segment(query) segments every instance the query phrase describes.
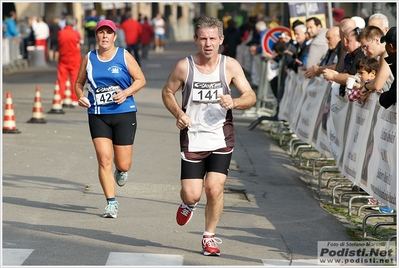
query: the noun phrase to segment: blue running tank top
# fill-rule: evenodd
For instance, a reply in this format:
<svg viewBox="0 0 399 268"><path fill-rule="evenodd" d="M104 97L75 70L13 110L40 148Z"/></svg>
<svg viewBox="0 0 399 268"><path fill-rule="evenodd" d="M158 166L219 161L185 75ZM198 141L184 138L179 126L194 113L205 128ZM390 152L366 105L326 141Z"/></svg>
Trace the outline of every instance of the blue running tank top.
<svg viewBox="0 0 399 268"><path fill-rule="evenodd" d="M117 88L123 90L129 87L133 82L128 70L125 58L125 49L117 48L114 56L110 60L104 61L98 58L97 50L90 51L88 54L88 60L86 68L88 96L91 106L88 110L88 114L115 114L131 112L136 112L137 110L136 104L133 96L129 96L123 103L118 104L113 101L113 97Z"/></svg>

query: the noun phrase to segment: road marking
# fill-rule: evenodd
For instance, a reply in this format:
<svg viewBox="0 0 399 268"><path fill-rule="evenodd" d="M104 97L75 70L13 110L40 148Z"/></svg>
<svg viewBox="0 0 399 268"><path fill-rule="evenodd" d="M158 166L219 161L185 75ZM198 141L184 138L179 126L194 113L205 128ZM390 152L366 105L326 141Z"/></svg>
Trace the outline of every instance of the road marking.
<svg viewBox="0 0 399 268"><path fill-rule="evenodd" d="M183 266L183 261L184 257L181 255L159 254L148 254L138 253L116 252L111 252L106 262L106 266L121 266L119 265L136 266L148 265L159 266Z"/></svg>
<svg viewBox="0 0 399 268"><path fill-rule="evenodd" d="M34 250L32 249L19 249L3 248L2 251L2 265L5 266L21 266L22 264L29 256Z"/></svg>

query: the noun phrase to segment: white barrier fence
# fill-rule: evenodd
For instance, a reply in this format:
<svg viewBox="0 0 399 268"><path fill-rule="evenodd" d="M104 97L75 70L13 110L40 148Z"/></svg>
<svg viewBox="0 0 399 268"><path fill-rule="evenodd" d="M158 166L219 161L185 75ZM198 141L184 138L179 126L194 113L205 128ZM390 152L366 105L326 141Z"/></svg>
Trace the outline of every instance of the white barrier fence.
<svg viewBox="0 0 399 268"><path fill-rule="evenodd" d="M19 38L3 38L2 41L2 64L5 65L17 60L19 55L20 55L20 46L19 42L20 42Z"/></svg>
<svg viewBox="0 0 399 268"><path fill-rule="evenodd" d="M387 109L381 107L378 101L379 95L373 92L364 107L356 102L349 102L347 98L339 96L339 85L335 83L330 83L320 76L312 79L304 79L303 71L299 70L297 74L290 70L285 81L284 94L279 106L278 119L288 121L292 130L302 141L309 144L328 157L333 157L341 173L354 183L358 185L365 191L384 204L396 210L397 140L396 142L397 120L396 104Z"/></svg>

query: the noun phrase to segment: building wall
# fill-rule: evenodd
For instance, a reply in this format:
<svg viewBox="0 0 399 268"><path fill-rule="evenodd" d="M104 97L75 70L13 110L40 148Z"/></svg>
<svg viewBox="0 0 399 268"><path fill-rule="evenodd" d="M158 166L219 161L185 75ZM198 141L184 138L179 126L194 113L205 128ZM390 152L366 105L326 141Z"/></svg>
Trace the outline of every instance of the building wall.
<svg viewBox="0 0 399 268"><path fill-rule="evenodd" d="M194 32L192 22L195 13L200 14L204 12L207 16L217 17L218 11L224 7L220 2L195 3L183 2L131 2L130 7L133 18L138 18L139 13L151 19L155 16L153 6L158 4L157 9L163 14L165 14L165 10L170 8L170 15L164 19L168 22L166 38L171 40L182 41L192 40ZM66 11L77 18L79 32L83 35L83 21L87 12L83 7L81 2L16 2L14 2L18 20L27 16L45 16L45 20L50 23L54 18L61 16L62 11ZM359 15L361 7L367 7L371 13L373 3L360 3L334 3L335 6L343 8L347 11L347 16ZM278 3L258 3L252 6L254 14L262 9L271 11L277 10L280 8ZM391 14L390 10L386 8L385 3L381 3L381 13L387 15L391 26L397 25L397 19ZM124 13L124 9L119 10L114 10L113 14ZM246 10L250 15L250 10ZM98 12L98 17L102 14Z"/></svg>
<svg viewBox="0 0 399 268"><path fill-rule="evenodd" d="M61 13L65 11L74 16L77 20L77 28L83 37L84 31L83 23L86 13L82 4L79 2L68 3L64 2L48 2L44 3L38 2L15 2L15 6L17 15L17 19L23 18L26 16L44 16L46 22L52 22L54 18L61 17ZM168 23L167 27L168 32L166 35L167 39L179 41L191 40L193 35L192 24L194 5L182 2L180 3L164 3L160 2L158 5L158 9L161 14L164 14L166 6L170 6L171 13L166 20ZM139 15L146 16L151 19L157 14L153 14L152 3L138 2L131 4L131 12L133 18L137 19ZM125 10L113 10L116 12L111 12L112 14L125 13ZM181 12L182 16L177 19L178 7ZM98 12L98 16L103 15Z"/></svg>

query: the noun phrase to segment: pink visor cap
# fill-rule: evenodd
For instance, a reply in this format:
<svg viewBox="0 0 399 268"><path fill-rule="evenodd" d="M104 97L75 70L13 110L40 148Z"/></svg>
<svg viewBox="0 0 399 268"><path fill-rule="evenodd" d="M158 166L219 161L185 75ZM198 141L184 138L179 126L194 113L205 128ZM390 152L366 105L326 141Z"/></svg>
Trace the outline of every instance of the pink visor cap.
<svg viewBox="0 0 399 268"><path fill-rule="evenodd" d="M95 31L96 31L100 28L104 26L106 26L110 28L115 32L116 32L116 27L114 22L110 20L102 20L97 23Z"/></svg>

